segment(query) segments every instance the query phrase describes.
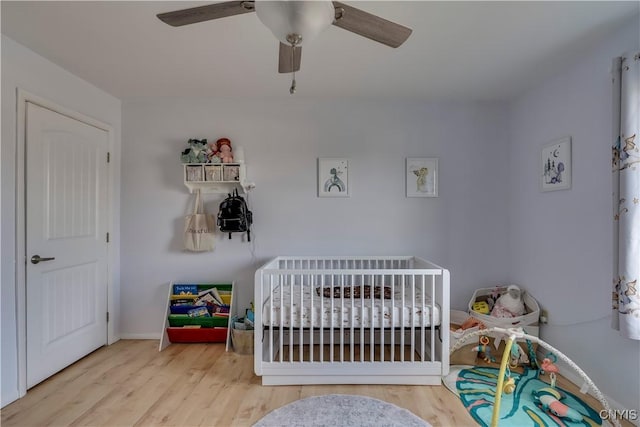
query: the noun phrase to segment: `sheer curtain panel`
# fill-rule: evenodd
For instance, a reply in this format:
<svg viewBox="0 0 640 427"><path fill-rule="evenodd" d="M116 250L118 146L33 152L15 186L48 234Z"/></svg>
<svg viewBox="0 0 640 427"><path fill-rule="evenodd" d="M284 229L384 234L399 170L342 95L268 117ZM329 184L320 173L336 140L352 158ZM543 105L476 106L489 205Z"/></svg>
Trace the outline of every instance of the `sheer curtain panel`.
<svg viewBox="0 0 640 427"><path fill-rule="evenodd" d="M614 269L612 308L612 323L614 328L620 331L622 335L630 339L640 340L640 295L638 291L640 271L640 148L639 134L640 120L640 52L635 52L614 59L613 64L614 132L613 157L612 161L613 171L614 257L613 264Z"/></svg>

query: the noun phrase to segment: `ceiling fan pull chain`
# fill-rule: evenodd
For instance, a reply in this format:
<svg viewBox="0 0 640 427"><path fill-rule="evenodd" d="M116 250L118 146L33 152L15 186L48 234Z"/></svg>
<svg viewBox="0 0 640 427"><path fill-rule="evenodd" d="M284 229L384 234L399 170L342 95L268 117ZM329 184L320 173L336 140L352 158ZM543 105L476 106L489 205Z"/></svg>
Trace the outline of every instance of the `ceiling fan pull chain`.
<svg viewBox="0 0 640 427"><path fill-rule="evenodd" d="M292 79L292 83L289 91L291 95L295 94L296 90L295 69L294 65L295 55L295 44L292 43L291 48L292 53L291 55L291 59Z"/></svg>

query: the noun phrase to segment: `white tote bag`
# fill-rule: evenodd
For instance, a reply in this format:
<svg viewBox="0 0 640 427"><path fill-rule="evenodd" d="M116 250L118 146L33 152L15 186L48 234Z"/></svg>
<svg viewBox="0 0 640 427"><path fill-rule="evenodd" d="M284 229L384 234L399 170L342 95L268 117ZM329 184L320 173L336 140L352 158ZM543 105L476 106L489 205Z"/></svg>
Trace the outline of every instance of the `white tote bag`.
<svg viewBox="0 0 640 427"><path fill-rule="evenodd" d="M204 208L200 196L200 191L197 190L193 213L185 217L184 240L184 246L187 251L201 252L206 251L213 251L215 246L215 239L216 221L215 216L204 212Z"/></svg>

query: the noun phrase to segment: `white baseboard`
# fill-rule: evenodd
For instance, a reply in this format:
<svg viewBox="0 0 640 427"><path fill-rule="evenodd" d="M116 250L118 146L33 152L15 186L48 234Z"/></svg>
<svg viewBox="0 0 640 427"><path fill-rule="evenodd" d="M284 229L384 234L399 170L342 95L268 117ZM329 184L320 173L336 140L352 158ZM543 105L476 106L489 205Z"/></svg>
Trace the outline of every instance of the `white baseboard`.
<svg viewBox="0 0 640 427"><path fill-rule="evenodd" d="M7 405L19 399L20 395L19 396L19 391L16 389L11 391L11 393L4 393L0 398L0 408L2 408Z"/></svg>
<svg viewBox="0 0 640 427"><path fill-rule="evenodd" d="M158 333L144 333L140 334L134 333L121 333L120 335L120 339L138 340L143 339L156 340L160 340L162 334Z"/></svg>

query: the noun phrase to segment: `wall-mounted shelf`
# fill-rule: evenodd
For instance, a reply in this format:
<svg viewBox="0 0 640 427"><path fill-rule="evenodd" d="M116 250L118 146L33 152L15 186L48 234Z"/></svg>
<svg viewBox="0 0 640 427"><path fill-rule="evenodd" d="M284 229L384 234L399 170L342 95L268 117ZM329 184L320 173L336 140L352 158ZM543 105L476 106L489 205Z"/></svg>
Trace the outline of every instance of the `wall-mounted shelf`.
<svg viewBox="0 0 640 427"><path fill-rule="evenodd" d="M247 181L246 176L246 166L243 161L238 163L216 163L194 164L193 163L183 164L183 175L184 183L192 194L196 189L203 193L231 193L235 188L240 191L246 193L255 187L255 183Z"/></svg>

